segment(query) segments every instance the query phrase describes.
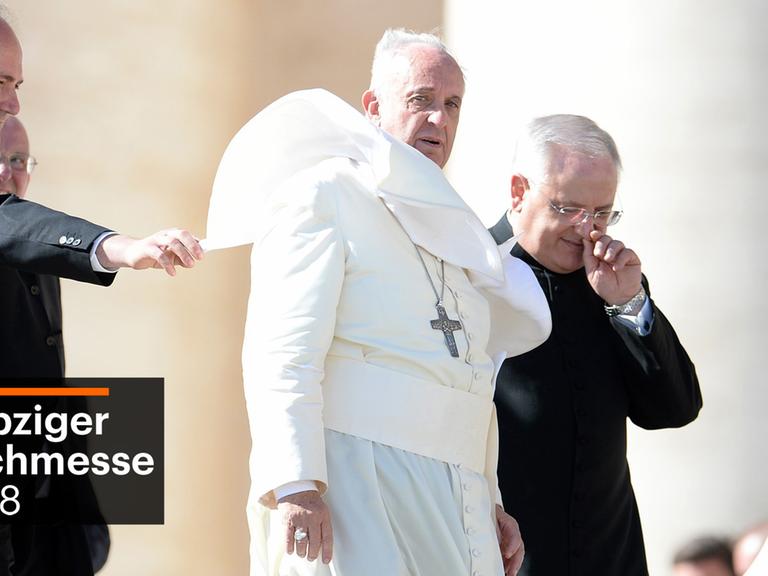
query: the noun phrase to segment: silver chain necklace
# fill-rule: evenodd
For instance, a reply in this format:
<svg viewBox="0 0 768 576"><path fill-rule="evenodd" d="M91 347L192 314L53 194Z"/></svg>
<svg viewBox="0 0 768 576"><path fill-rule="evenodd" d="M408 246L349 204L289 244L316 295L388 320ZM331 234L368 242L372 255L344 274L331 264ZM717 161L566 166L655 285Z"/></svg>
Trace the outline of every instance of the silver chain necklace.
<svg viewBox="0 0 768 576"><path fill-rule="evenodd" d="M443 302L445 287L445 265L443 260L438 258L441 265L441 290L439 294L432 279L427 267L418 247L414 244L418 256L427 277L436 299L435 307L438 314L438 318L430 321L432 329L443 331L446 345L452 357L459 357L458 349L456 343L453 333L455 331L462 330L462 325L460 321L450 319L444 307Z"/></svg>

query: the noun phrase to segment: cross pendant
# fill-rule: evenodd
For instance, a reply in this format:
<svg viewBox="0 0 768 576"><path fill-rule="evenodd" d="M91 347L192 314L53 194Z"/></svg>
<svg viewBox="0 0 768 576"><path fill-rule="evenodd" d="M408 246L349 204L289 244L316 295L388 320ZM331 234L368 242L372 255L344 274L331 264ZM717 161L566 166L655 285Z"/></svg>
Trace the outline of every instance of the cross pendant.
<svg viewBox="0 0 768 576"><path fill-rule="evenodd" d="M438 314L438 319L430 321L432 329L441 330L444 335L446 345L452 357L459 357L459 355L455 339L453 335L453 331L463 330L460 322L456 320L451 320L448 316L445 309L439 301L435 306Z"/></svg>

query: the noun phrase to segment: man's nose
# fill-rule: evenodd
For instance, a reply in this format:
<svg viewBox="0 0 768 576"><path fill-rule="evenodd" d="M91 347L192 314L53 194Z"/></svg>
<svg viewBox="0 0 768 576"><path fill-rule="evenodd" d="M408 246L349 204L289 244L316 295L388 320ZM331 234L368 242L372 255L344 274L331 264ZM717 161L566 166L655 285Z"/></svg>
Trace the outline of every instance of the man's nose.
<svg viewBox="0 0 768 576"><path fill-rule="evenodd" d="M594 219L592 214L585 213L581 221L575 224L574 226L578 234L583 238L588 238L591 231L595 229L595 224Z"/></svg>
<svg viewBox="0 0 768 576"><path fill-rule="evenodd" d="M0 158L0 183L4 183L8 181L11 176L11 170L8 164L8 161L4 158Z"/></svg>
<svg viewBox="0 0 768 576"><path fill-rule="evenodd" d="M14 116L19 113L20 107L17 93L15 89L11 89L7 91L3 90L2 98L0 101L0 109L1 111Z"/></svg>
<svg viewBox="0 0 768 576"><path fill-rule="evenodd" d="M435 108L430 111L429 118L429 122L434 125L441 128L445 126L447 122L447 112L444 107Z"/></svg>

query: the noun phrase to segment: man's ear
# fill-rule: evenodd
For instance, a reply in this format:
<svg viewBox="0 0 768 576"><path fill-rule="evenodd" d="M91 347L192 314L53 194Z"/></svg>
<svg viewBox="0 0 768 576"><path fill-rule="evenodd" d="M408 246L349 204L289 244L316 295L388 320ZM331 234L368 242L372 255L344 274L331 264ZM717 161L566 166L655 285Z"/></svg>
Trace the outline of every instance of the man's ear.
<svg viewBox="0 0 768 576"><path fill-rule="evenodd" d="M364 92L362 96L362 104L367 118L372 121L378 126L380 122L379 101L375 93L369 89Z"/></svg>
<svg viewBox="0 0 768 576"><path fill-rule="evenodd" d="M528 180L520 174L514 174L511 178L511 191L510 189L511 197L511 208L513 212L521 212L523 202L526 194L530 189Z"/></svg>

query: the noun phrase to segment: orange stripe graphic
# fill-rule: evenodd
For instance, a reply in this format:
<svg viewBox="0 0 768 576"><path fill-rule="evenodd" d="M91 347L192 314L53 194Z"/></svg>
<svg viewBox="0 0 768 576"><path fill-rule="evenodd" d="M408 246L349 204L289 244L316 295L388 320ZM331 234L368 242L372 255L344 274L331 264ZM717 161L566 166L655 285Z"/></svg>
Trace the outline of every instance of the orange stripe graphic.
<svg viewBox="0 0 768 576"><path fill-rule="evenodd" d="M0 387L0 396L97 396L104 397L109 396L110 389L107 387L74 387L68 388L60 387L46 388L42 387L38 388L26 388L22 387L10 388L6 388Z"/></svg>

